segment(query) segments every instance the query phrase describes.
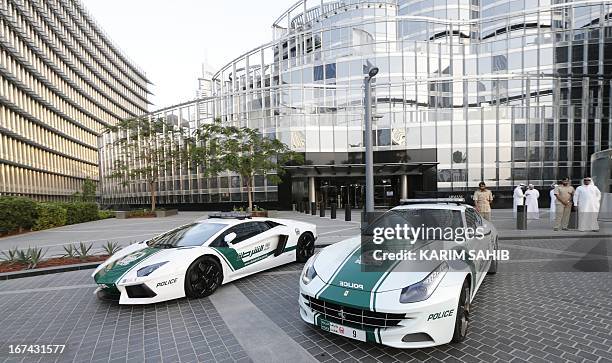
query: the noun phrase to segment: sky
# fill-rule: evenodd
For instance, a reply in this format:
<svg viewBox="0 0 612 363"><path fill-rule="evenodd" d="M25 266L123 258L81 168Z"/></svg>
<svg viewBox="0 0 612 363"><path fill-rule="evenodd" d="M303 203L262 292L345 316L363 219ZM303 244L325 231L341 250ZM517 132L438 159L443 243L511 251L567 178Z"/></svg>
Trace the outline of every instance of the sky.
<svg viewBox="0 0 612 363"><path fill-rule="evenodd" d="M116 45L137 65L146 72L147 77L153 84L150 111L194 99L197 88L197 78L201 75L202 63L207 61L214 72L238 56L256 47L272 40L272 23L296 1L294 0L172 0L81 0L92 16Z"/></svg>

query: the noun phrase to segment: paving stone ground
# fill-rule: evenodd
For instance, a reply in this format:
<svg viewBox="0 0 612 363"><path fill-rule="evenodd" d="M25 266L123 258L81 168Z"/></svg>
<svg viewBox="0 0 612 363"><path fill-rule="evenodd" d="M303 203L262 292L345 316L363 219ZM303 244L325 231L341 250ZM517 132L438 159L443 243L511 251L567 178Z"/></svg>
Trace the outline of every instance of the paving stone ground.
<svg viewBox="0 0 612 363"><path fill-rule="evenodd" d="M278 326L287 337L301 346L312 356L313 361L330 362L573 362L612 362L612 239L602 238L542 239L500 241L500 248L508 248L512 261L499 264L499 274L487 277L475 299L471 330L465 342L426 349L403 350L355 341L318 330L301 321L297 304L299 275L303 265L294 263L232 283L252 306L262 312L261 316ZM220 314L211 299L190 300L184 299L148 306L120 306L115 303L97 300L93 294L95 286L88 270L18 279L0 282L0 362L249 362L248 344L242 344L229 327L232 320ZM324 243L353 235L358 231L358 225L318 218L318 230ZM9 344L66 344L65 352L54 355L11 355L7 353Z"/></svg>
<svg viewBox="0 0 612 363"><path fill-rule="evenodd" d="M464 343L425 349L403 350L354 341L318 330L302 322L298 312L298 281L302 265L296 263L237 281L234 285L260 310L292 339L307 350L315 360L323 362L498 362L612 362L612 272L557 272L515 271L504 265L497 275L487 277L474 302L473 323L468 337ZM13 362L244 362L251 361L244 349L228 328L224 320L208 298L197 300L182 299L150 306L120 306L112 302L99 301L92 295L95 288L89 275L92 271L76 271L0 282L0 361ZM66 344L67 348L62 355L44 356L37 355L8 356L7 344ZM552 249L554 241L538 241L537 247Z"/></svg>

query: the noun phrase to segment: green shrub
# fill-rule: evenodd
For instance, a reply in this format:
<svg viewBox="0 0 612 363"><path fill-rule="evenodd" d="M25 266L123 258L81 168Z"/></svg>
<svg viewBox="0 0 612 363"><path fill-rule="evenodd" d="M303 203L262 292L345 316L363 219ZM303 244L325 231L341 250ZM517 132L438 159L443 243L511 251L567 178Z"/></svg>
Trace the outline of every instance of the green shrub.
<svg viewBox="0 0 612 363"><path fill-rule="evenodd" d="M5 262L9 264L13 264L17 262L17 260L19 253L19 251L16 246L12 249L10 249L1 253L1 255L0 259Z"/></svg>
<svg viewBox="0 0 612 363"><path fill-rule="evenodd" d="M15 230L31 229L34 226L37 215L36 202L30 199L21 197L0 197L0 232L9 232Z"/></svg>
<svg viewBox="0 0 612 363"><path fill-rule="evenodd" d="M37 206L38 217L35 223L31 230L42 230L66 225L67 217L67 210L59 203L39 203Z"/></svg>
<svg viewBox="0 0 612 363"><path fill-rule="evenodd" d="M100 210L98 213L99 219L103 219L114 218L115 216L115 212L110 210Z"/></svg>
<svg viewBox="0 0 612 363"><path fill-rule="evenodd" d="M121 248L118 243L119 242L114 242L108 241L103 245L103 249L107 255L111 256L113 255L120 250L121 250Z"/></svg>
<svg viewBox="0 0 612 363"><path fill-rule="evenodd" d="M83 260L86 259L91 256L90 252L93 246L92 244L86 245L85 243L81 242L80 242L78 246L77 248L76 246L76 254L78 258Z"/></svg>
<svg viewBox="0 0 612 363"><path fill-rule="evenodd" d="M37 267L37 266L43 259L46 254L46 251L41 248L34 247L32 248L28 248L29 264L28 269L33 269Z"/></svg>
<svg viewBox="0 0 612 363"><path fill-rule="evenodd" d="M70 203L62 203L61 206L67 211L66 224L68 225L82 223L97 220L99 219L98 211L99 212L97 204L93 203L83 202L72 202Z"/></svg>
<svg viewBox="0 0 612 363"><path fill-rule="evenodd" d="M47 251L42 248L34 247L29 247L27 250L23 249L19 250L16 248L11 251L12 259L11 261L5 260L10 263L18 263L24 265L26 265L26 269L32 269L36 268L38 264L42 261Z"/></svg>
<svg viewBox="0 0 612 363"><path fill-rule="evenodd" d="M77 255L77 251L75 247L72 244L63 246L65 252L62 256L62 257L69 258L75 258Z"/></svg>

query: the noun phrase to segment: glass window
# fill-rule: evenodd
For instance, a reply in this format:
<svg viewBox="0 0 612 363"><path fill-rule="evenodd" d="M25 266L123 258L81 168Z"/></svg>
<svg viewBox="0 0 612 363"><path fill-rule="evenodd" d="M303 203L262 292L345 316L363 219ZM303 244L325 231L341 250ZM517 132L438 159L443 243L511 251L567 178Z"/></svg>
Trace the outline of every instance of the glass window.
<svg viewBox="0 0 612 363"><path fill-rule="evenodd" d="M516 124L513 126L514 130L514 141L526 141L526 125L522 124Z"/></svg>
<svg viewBox="0 0 612 363"><path fill-rule="evenodd" d="M472 228L475 230L477 227L478 222L478 218L475 212L470 208L466 208L465 212L466 222L467 228Z"/></svg>
<svg viewBox="0 0 612 363"><path fill-rule="evenodd" d="M190 246L200 246L211 238L215 234L223 229L227 224L215 223L195 223L180 227L152 239L147 243L150 247L157 248L172 248Z"/></svg>
<svg viewBox="0 0 612 363"><path fill-rule="evenodd" d="M314 78L314 81L320 81L324 79L324 74L323 65L318 65L313 68L314 72L313 74Z"/></svg>
<svg viewBox="0 0 612 363"><path fill-rule="evenodd" d="M262 232L262 231L258 222L247 222L245 223L239 224L229 229L223 235L223 237L228 234L234 232L237 236L231 243L234 245L246 240L257 235Z"/></svg>
<svg viewBox="0 0 612 363"><path fill-rule="evenodd" d="M458 210L436 209L422 209L411 209L393 210L385 213L370 225L362 234L366 236L374 236L374 231L380 228L393 228L407 226L421 227L425 229L430 228L439 229L441 225L445 228L451 228L454 230L462 227L461 212ZM434 233L428 236L431 239L440 239L444 238L442 233Z"/></svg>
<svg viewBox="0 0 612 363"><path fill-rule="evenodd" d="M336 63L329 63L331 64L326 64L325 69L325 78L328 79L335 79L336 77Z"/></svg>

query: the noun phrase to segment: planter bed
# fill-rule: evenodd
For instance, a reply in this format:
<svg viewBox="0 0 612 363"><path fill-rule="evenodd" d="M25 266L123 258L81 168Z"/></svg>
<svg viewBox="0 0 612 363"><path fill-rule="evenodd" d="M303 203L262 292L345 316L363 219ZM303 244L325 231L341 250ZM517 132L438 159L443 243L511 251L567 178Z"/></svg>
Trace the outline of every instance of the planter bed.
<svg viewBox="0 0 612 363"><path fill-rule="evenodd" d="M105 261L110 256L104 255L97 255L95 256L91 256L85 259L73 258L66 258L60 257L47 259L40 262L35 269L27 269L27 265L16 263L11 264L6 262L0 262L0 273L14 272L19 271L34 271L37 269L52 267L64 266L77 265L86 263L99 262Z"/></svg>
<svg viewBox="0 0 612 363"><path fill-rule="evenodd" d="M117 219L121 219L142 218L153 218L157 217L155 212L143 213L139 211L115 211L115 216Z"/></svg>
<svg viewBox="0 0 612 363"><path fill-rule="evenodd" d="M173 216L178 214L178 210L176 209L170 209L168 210L156 210L155 215L155 216L159 218Z"/></svg>
<svg viewBox="0 0 612 363"><path fill-rule="evenodd" d="M6 237L17 236L23 234L29 233L32 231L30 230L25 230L25 229L21 231L17 230L14 230L7 232L4 230L0 230L0 238Z"/></svg>

